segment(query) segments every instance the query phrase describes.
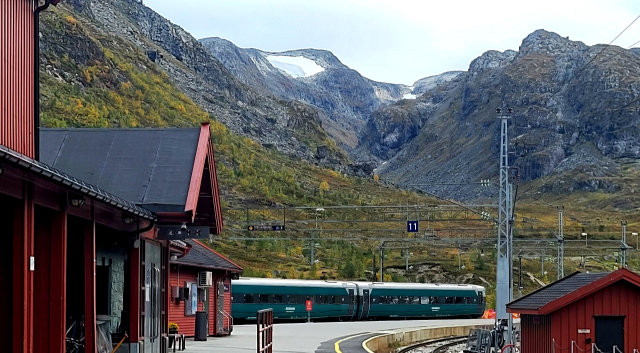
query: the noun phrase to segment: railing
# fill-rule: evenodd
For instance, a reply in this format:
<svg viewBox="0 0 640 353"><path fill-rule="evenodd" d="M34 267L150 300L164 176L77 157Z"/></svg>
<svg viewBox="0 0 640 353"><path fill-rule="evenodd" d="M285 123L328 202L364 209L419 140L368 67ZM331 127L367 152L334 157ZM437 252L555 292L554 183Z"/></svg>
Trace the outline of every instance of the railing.
<svg viewBox="0 0 640 353"><path fill-rule="evenodd" d="M273 347L273 309L265 309L257 312L257 353L273 353L272 347Z"/></svg>
<svg viewBox="0 0 640 353"><path fill-rule="evenodd" d="M221 310L220 313L224 316L223 323L223 327L222 329L224 330L225 319L226 319L229 325L227 326L229 330L229 332L231 332L233 328L233 317L227 312L223 310Z"/></svg>

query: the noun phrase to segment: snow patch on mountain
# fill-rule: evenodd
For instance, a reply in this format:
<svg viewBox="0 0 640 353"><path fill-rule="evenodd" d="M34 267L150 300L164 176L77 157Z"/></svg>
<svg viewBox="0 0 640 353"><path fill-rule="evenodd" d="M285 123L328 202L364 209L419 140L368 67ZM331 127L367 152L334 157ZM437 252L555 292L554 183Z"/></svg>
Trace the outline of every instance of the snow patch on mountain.
<svg viewBox="0 0 640 353"><path fill-rule="evenodd" d="M273 66L285 72L294 78L303 77L308 77L318 73L324 71L324 68L320 66L314 61L301 56L291 57L293 56L280 56L270 55L266 58Z"/></svg>
<svg viewBox="0 0 640 353"><path fill-rule="evenodd" d="M412 93L407 93L403 95L403 99L416 99L417 95ZM413 92L414 88L413 86L409 87L408 88L410 92Z"/></svg>

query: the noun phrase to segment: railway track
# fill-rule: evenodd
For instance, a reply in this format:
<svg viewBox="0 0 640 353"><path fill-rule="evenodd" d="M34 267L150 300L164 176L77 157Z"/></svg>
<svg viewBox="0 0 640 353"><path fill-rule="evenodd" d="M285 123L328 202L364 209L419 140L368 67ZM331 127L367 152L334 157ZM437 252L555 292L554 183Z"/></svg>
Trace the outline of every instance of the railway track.
<svg viewBox="0 0 640 353"><path fill-rule="evenodd" d="M467 336L455 336L434 340L428 341L416 344L402 348L398 353L410 353L420 348L433 346L431 352L432 353L446 353L449 348L467 341Z"/></svg>

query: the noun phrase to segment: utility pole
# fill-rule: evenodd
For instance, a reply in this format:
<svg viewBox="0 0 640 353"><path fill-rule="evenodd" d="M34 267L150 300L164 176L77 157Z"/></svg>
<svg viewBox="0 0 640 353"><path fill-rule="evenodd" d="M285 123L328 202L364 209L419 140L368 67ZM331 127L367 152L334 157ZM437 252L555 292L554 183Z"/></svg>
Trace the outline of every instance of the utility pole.
<svg viewBox="0 0 640 353"><path fill-rule="evenodd" d="M557 270L557 280L564 278L564 247L563 224L563 214L564 206L557 206L559 216L558 220L559 224L558 241Z"/></svg>
<svg viewBox="0 0 640 353"><path fill-rule="evenodd" d="M522 255L519 255L519 271L518 290L518 298L522 297L522 288L523 290L522 281Z"/></svg>
<svg viewBox="0 0 640 353"><path fill-rule="evenodd" d="M622 233L621 254L621 268L623 268L627 267L626 256L627 247L626 238L626 227L628 223L628 221L626 220L622 220L621 223L622 229Z"/></svg>
<svg viewBox="0 0 640 353"><path fill-rule="evenodd" d="M384 284L383 262L384 264L384 241L381 241L380 250L380 282L383 282Z"/></svg>
<svg viewBox="0 0 640 353"><path fill-rule="evenodd" d="M508 123L512 109L507 109L508 115L501 114L502 109L498 108L496 112L501 125L500 148L500 181L499 204L498 231L497 266L496 276L497 281L496 296L496 328L503 324L506 320L507 332L507 336L505 339L505 345L512 343L512 316L506 312L506 304L513 299L512 262L511 218L512 210L511 185L509 181L508 148L509 142L507 134L508 130ZM502 347L497 347L497 339L496 341L496 351Z"/></svg>
<svg viewBox="0 0 640 353"><path fill-rule="evenodd" d="M407 249L405 251L405 271L409 271L409 249L407 245Z"/></svg>

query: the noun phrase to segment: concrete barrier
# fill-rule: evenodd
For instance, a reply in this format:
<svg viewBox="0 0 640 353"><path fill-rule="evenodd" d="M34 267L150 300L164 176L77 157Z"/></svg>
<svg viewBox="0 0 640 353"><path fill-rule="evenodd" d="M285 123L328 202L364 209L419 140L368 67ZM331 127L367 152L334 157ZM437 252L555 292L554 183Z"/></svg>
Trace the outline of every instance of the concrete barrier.
<svg viewBox="0 0 640 353"><path fill-rule="evenodd" d="M454 336L468 336L470 329L483 328L487 328L487 325L459 325L461 326L439 327L431 327L408 330L402 330L386 333L371 338L363 342L363 348L370 353L388 353L393 351L398 348L425 341L430 340Z"/></svg>

